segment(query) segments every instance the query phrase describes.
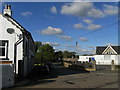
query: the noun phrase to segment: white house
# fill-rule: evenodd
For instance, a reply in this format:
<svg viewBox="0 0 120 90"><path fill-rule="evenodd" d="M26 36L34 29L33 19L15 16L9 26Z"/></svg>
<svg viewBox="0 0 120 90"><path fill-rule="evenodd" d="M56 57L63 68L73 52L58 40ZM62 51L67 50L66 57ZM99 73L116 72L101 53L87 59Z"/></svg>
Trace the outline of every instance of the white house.
<svg viewBox="0 0 120 90"><path fill-rule="evenodd" d="M111 64L113 61L115 65L120 65L120 61L119 60L120 56L120 52L119 49L120 51L120 46L112 46L108 45L110 46L102 46L96 47L96 54L91 56L87 55L89 56L79 56L79 60L77 61L84 61L84 62L88 61L89 63L89 60L95 60L97 65L111 65Z"/></svg>
<svg viewBox="0 0 120 90"><path fill-rule="evenodd" d="M95 60L95 56L93 55L81 55L80 57L79 55L79 60L77 61L86 62L86 61L89 62L91 60Z"/></svg>
<svg viewBox="0 0 120 90"><path fill-rule="evenodd" d="M4 10L4 14L1 14L0 12L0 61L2 61L2 64L7 63L15 64L14 65L14 70L15 74L19 75L20 76L24 77L29 73L30 73L33 67L34 53L34 42L30 32L29 32L14 19L13 20L12 14L11 7L10 5L6 5Z"/></svg>
<svg viewBox="0 0 120 90"><path fill-rule="evenodd" d="M119 49L120 51L120 46L109 46L111 45L107 46L96 47L96 55L95 56L96 64L101 65L111 65L111 64L113 61L115 65L120 65L120 61L119 60L120 56L120 52Z"/></svg>

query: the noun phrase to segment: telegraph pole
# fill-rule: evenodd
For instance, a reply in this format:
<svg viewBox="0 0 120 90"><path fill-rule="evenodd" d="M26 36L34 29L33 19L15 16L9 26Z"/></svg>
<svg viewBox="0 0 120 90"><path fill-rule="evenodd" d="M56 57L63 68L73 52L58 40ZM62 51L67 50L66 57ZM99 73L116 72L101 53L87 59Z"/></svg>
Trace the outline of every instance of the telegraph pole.
<svg viewBox="0 0 120 90"><path fill-rule="evenodd" d="M77 46L78 42L76 40L76 56L77 54Z"/></svg>

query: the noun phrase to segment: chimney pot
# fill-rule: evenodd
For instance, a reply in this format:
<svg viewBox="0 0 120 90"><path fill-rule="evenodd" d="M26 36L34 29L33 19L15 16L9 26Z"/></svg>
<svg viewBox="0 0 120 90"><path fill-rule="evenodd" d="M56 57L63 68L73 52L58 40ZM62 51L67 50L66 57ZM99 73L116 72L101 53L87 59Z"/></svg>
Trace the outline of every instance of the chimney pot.
<svg viewBox="0 0 120 90"><path fill-rule="evenodd" d="M11 5L5 5L4 14L8 14L8 15L12 16Z"/></svg>
<svg viewBox="0 0 120 90"><path fill-rule="evenodd" d="M5 5L5 9L7 9L7 5Z"/></svg>
<svg viewBox="0 0 120 90"><path fill-rule="evenodd" d="M7 5L7 9L11 10L9 9L11 9L11 5Z"/></svg>

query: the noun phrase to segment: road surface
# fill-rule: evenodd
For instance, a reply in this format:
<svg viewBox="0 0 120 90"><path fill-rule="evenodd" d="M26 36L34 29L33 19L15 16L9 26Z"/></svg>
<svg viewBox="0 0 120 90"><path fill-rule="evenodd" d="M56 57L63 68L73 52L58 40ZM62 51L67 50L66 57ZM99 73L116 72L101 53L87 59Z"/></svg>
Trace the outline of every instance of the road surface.
<svg viewBox="0 0 120 90"><path fill-rule="evenodd" d="M118 71L102 71L88 72L84 72L72 70L68 68L66 68L63 66L59 64L55 64L55 71L51 73L48 75L40 75L34 76L30 78L30 82L24 86L18 87L19 88L118 88Z"/></svg>

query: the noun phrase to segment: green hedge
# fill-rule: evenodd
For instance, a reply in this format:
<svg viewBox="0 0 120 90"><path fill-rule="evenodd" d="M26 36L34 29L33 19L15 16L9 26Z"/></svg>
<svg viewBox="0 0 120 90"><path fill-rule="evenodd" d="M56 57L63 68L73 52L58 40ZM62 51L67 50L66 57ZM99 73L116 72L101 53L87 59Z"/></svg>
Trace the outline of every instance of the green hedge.
<svg viewBox="0 0 120 90"><path fill-rule="evenodd" d="M116 65L115 67L120 69L120 65Z"/></svg>

